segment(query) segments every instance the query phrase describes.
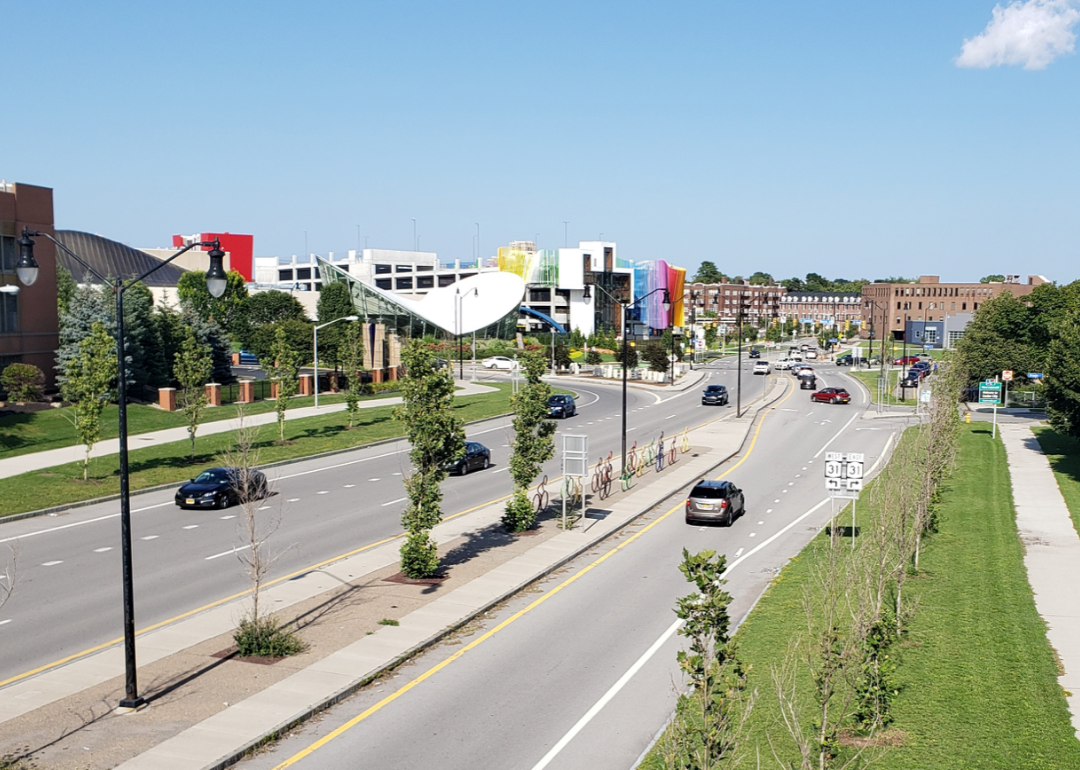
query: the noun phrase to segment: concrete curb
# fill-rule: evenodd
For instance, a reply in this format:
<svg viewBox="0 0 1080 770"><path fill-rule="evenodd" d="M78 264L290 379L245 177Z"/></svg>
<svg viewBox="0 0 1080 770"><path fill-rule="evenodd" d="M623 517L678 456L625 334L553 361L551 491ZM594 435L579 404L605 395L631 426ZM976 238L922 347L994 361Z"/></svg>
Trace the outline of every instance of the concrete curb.
<svg viewBox="0 0 1080 770"><path fill-rule="evenodd" d="M272 741L282 734L347 698L369 683L412 658L505 601L569 563L600 543L617 534L648 512L676 495L680 487L654 498L614 528L595 537L488 602L370 672L316 703L308 706L288 719L281 722L259 738L246 742L231 753L206 766L202 770L224 770L245 758L250 751ZM752 429L763 413L788 391L786 386L769 401L764 400L755 407L753 419L748 421L743 437L735 451L718 458L708 469L709 474L743 451Z"/></svg>

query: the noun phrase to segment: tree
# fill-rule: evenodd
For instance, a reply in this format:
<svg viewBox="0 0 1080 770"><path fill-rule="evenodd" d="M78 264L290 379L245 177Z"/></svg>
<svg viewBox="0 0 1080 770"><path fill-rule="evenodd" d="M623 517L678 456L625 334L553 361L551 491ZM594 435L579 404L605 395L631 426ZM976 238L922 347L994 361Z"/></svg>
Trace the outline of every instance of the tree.
<svg viewBox="0 0 1080 770"><path fill-rule="evenodd" d="M815 273L808 273L805 278L804 286L803 290L812 292L829 290L830 286L830 281L819 274Z"/></svg>
<svg viewBox="0 0 1080 770"><path fill-rule="evenodd" d="M718 332L715 324L709 324L704 327L704 340L707 348L714 348L716 341Z"/></svg>
<svg viewBox="0 0 1080 770"><path fill-rule="evenodd" d="M781 286L783 286L790 292L796 292L805 291L806 287L801 279L796 277L784 279L779 282Z"/></svg>
<svg viewBox="0 0 1080 770"><path fill-rule="evenodd" d="M572 361L570 354L570 350L565 337L560 335L556 337L555 342L554 355L555 367L563 369L569 368ZM545 358L549 360L552 358L550 343L546 348Z"/></svg>
<svg viewBox="0 0 1080 770"><path fill-rule="evenodd" d="M585 356L585 361L587 365L594 366L602 364L603 360L602 356L598 351L590 347Z"/></svg>
<svg viewBox="0 0 1080 770"><path fill-rule="evenodd" d="M1055 430L1075 438L1080 438L1080 314L1074 312L1057 326L1057 335L1050 344L1045 375L1047 410L1050 423Z"/></svg>
<svg viewBox="0 0 1080 770"><path fill-rule="evenodd" d="M579 350L583 348L586 344L584 336L579 327L574 327L570 333L569 338L569 343L572 348Z"/></svg>
<svg viewBox="0 0 1080 770"><path fill-rule="evenodd" d="M78 290L78 285L70 271L62 265L56 264L57 293L57 298L58 310L61 315L68 312L72 298L73 298Z"/></svg>
<svg viewBox="0 0 1080 770"><path fill-rule="evenodd" d="M88 480L88 465L92 449L100 437L100 419L103 411L110 398L117 367L115 340L108 333L103 323L99 321L92 324L89 334L78 343L76 353L67 364L64 382L61 388L62 397L73 404L73 422L78 440L85 447L83 481Z"/></svg>
<svg viewBox="0 0 1080 770"><path fill-rule="evenodd" d="M298 392L299 359L295 351L290 344L284 329L279 327L276 334L270 356L271 363L263 366L270 379L277 384L277 397L275 407L279 430L279 439L284 443L284 424L289 399Z"/></svg>
<svg viewBox="0 0 1080 770"><path fill-rule="evenodd" d="M644 357L651 371L658 372L664 372L668 370L670 366L670 362L668 358L669 352L661 343L654 341L650 341L645 345Z"/></svg>
<svg viewBox="0 0 1080 770"><path fill-rule="evenodd" d="M57 381L62 389L68 378L68 372L79 354L81 342L91 334L94 324L101 324L109 336L115 338L115 319L106 304L103 292L92 284L85 284L78 288L69 305L67 311L59 315L59 345L56 358Z"/></svg>
<svg viewBox="0 0 1080 770"><path fill-rule="evenodd" d="M347 323L343 349L343 359L342 363L346 378L346 407L349 417L349 429L353 428L355 419L359 411L359 401L362 390L361 370L363 369L363 344L362 325L355 323Z"/></svg>
<svg viewBox="0 0 1080 770"><path fill-rule="evenodd" d="M554 455L554 443L555 423L548 419L548 401L552 393L550 386L541 379L545 371L545 362L537 352L526 352L519 357L526 384L510 399L515 415L513 422L514 431L509 468L515 487L504 513L503 522L507 529L514 532L530 529L535 523L536 513L528 497L528 487L540 472L542 465Z"/></svg>
<svg viewBox="0 0 1080 770"><path fill-rule="evenodd" d="M283 331L290 345L300 358L302 362L311 362L313 358L313 330L314 324L306 320L290 319L258 327L254 330L244 344L245 349L256 355L261 362L270 357L274 342L279 330ZM322 334L319 341L322 342Z"/></svg>
<svg viewBox="0 0 1080 770"><path fill-rule="evenodd" d="M243 276L237 270L230 270L227 275L226 289L220 298L213 297L207 288L204 271L190 271L182 275L178 283L177 293L182 307L187 308L204 321L212 320L235 336L240 337L244 329L244 308L248 295L247 287Z"/></svg>
<svg viewBox="0 0 1080 770"><path fill-rule="evenodd" d="M268 290L251 295L244 303L244 314L253 327L258 327L292 319L302 320L307 318L303 305L292 294L276 290Z"/></svg>
<svg viewBox="0 0 1080 770"><path fill-rule="evenodd" d="M200 343L191 329L187 328L179 350L175 353L173 374L180 387L180 405L183 413L188 421L188 429L191 446L191 459L195 458L195 441L201 413L208 403L205 387L214 368L210 347Z"/></svg>
<svg viewBox="0 0 1080 770"><path fill-rule="evenodd" d="M154 300L150 289L140 282L128 286L124 294L124 324L126 368L128 393L136 397L145 397L158 388L167 386L170 380L170 360L165 359L162 353L162 341L154 315ZM110 305L110 313L115 315L115 305Z"/></svg>
<svg viewBox="0 0 1080 770"><path fill-rule="evenodd" d="M357 315L348 286L342 282L334 282L322 287L317 305L317 318L319 324L329 323L341 318ZM343 322L321 329L319 335L319 347L320 361L335 369L340 368L343 358L343 349L348 326L352 326L354 322Z"/></svg>
<svg viewBox="0 0 1080 770"><path fill-rule="evenodd" d="M639 353L637 347L633 344L628 344L626 348L626 361L625 361L627 369L633 369L639 367ZM622 354L620 349L620 363L622 363L621 354Z"/></svg>
<svg viewBox="0 0 1080 770"><path fill-rule="evenodd" d="M752 274L748 280L750 285L756 285L769 286L774 284L773 278L770 274L759 271Z"/></svg>
<svg viewBox="0 0 1080 770"><path fill-rule="evenodd" d="M40 400L43 394L43 388L45 381L44 373L37 366L15 362L7 366L0 375L0 383L6 392L8 399L18 402L32 402Z"/></svg>
<svg viewBox="0 0 1080 770"><path fill-rule="evenodd" d="M447 476L446 466L464 453L464 429L461 419L452 409L454 384L449 370L436 368L434 354L419 340L411 340L400 354L407 373L401 382L402 404L394 410L394 419L404 423L406 436L411 446L410 455L413 471L405 480L408 503L401 517L408 535L401 548L402 570L408 577L416 579L432 576L438 569L437 546L429 531L441 521L441 483Z"/></svg>
<svg viewBox="0 0 1080 770"><path fill-rule="evenodd" d="M993 274L982 277L979 282L982 284L995 283L1003 283L1005 280L1005 276L1001 274Z"/></svg>
<svg viewBox="0 0 1080 770"><path fill-rule="evenodd" d="M961 367L975 380L984 380L998 376L1007 369L1023 372L1033 372L1041 370L1045 352L1035 348L1030 344L1032 315L1026 305L1006 291L981 305L956 347Z"/></svg>
<svg viewBox="0 0 1080 770"><path fill-rule="evenodd" d="M693 280L694 283L719 283L723 282L724 277L717 267L714 262L706 260L701 263Z"/></svg>

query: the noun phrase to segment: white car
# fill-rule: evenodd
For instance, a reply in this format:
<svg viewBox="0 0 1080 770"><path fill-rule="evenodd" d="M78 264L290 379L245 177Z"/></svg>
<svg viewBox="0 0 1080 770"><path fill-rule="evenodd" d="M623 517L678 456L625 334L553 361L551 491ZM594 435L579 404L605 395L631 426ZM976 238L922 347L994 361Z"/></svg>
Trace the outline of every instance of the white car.
<svg viewBox="0 0 1080 770"><path fill-rule="evenodd" d="M754 375L761 374L767 375L770 371L770 366L768 361L758 361L754 364L753 371Z"/></svg>
<svg viewBox="0 0 1080 770"><path fill-rule="evenodd" d="M781 359L773 365L774 370L778 371L791 369L795 361L791 359Z"/></svg>
<svg viewBox="0 0 1080 770"><path fill-rule="evenodd" d="M484 359L482 363L485 369L513 370L518 368L518 362L505 356L495 356Z"/></svg>

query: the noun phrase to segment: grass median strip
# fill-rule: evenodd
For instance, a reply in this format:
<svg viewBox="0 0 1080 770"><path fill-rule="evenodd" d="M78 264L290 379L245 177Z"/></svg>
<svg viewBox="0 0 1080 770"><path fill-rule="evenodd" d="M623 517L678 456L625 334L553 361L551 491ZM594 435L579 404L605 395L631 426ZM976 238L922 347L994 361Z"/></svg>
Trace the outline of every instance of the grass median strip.
<svg viewBox="0 0 1080 770"><path fill-rule="evenodd" d="M924 544L918 575L912 575L904 585L908 605L916 608L906 634L897 646L896 695L892 708L893 724L878 740L887 748L872 766L889 770L952 770L956 768L1080 768L1080 743L1076 740L1043 621L1037 612L1023 562L1023 548L1018 535L1004 448L982 424L961 426L957 468L944 487L940 507L941 529ZM774 748L787 767L800 767L798 754L783 725L772 674L785 658L789 643L807 629L804 592L814 578L814 564L828 549L828 536L822 532L776 578L736 634L740 659L749 667L749 684L759 692L743 745L753 758L756 745L771 768ZM655 749L643 768L664 767ZM812 687L804 669L798 687ZM840 762L850 755L850 748L841 748Z"/></svg>
<svg viewBox="0 0 1080 770"><path fill-rule="evenodd" d="M1080 441L1060 433L1049 427L1037 427L1034 431L1042 449L1049 461L1052 468L1076 529L1080 534Z"/></svg>
<svg viewBox="0 0 1080 770"><path fill-rule="evenodd" d="M277 424L261 426L258 442L259 461L264 464L359 446L403 435L403 426L392 418L392 406L361 410L354 429L346 430L347 416L343 411L285 422L286 444L277 443ZM81 463L71 463L3 479L5 494L0 497L0 516L46 508L119 493L118 456L111 455L90 460L90 482L81 481ZM190 460L190 444L186 440L140 449L133 437L129 459L131 490L190 479L205 469L219 464L218 453L232 445L232 433L209 434L197 439L195 461ZM510 412L510 385L492 384L499 392L460 397L454 401L464 421L472 421Z"/></svg>

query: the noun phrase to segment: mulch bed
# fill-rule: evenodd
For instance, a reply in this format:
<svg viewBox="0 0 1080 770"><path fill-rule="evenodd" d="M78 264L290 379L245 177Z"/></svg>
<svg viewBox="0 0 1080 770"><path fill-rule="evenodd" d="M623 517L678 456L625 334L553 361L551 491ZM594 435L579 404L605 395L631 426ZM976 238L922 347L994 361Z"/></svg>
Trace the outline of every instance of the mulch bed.
<svg viewBox="0 0 1080 770"><path fill-rule="evenodd" d="M448 579L448 575L437 575L429 578L415 579L410 578L402 572L400 572L382 579L386 582L391 582L409 585L438 585Z"/></svg>
<svg viewBox="0 0 1080 770"><path fill-rule="evenodd" d="M211 657L219 659L233 659L237 661L262 665L272 665L280 661L286 659L282 656L276 657L252 656L246 657L237 657L238 648L235 645L212 654Z"/></svg>

